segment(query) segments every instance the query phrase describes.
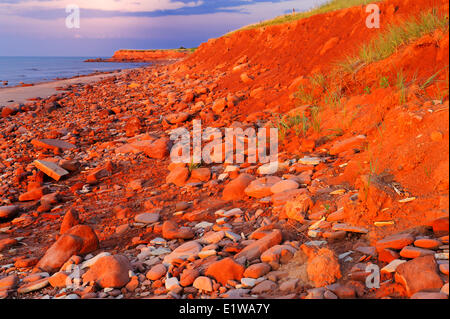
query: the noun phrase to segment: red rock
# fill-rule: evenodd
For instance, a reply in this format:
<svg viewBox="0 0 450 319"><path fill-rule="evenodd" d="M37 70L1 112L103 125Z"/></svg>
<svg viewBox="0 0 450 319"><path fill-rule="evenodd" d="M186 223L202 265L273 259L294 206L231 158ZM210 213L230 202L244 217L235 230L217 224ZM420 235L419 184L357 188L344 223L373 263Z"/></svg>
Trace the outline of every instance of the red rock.
<svg viewBox="0 0 450 319"><path fill-rule="evenodd" d="M196 278L193 284L194 287L201 291L211 292L214 290L212 282L210 278L204 276L200 276Z"/></svg>
<svg viewBox="0 0 450 319"><path fill-rule="evenodd" d="M337 258L334 253L330 249L326 248L322 248L313 251L315 253L310 252L306 254L308 255L307 270L308 278L314 283L316 287L320 287L333 283L338 279L342 277L339 263ZM301 247L303 251L308 250L304 244Z"/></svg>
<svg viewBox="0 0 450 319"><path fill-rule="evenodd" d="M194 281L200 274L197 269L184 269L180 276L180 285L184 287L186 287L192 285Z"/></svg>
<svg viewBox="0 0 450 319"><path fill-rule="evenodd" d="M162 264L159 264L154 266L147 272L146 277L147 279L152 280L154 281L159 279L165 275L167 271L166 267Z"/></svg>
<svg viewBox="0 0 450 319"><path fill-rule="evenodd" d="M167 115L165 118L167 122L171 124L175 124L184 122L189 118L189 114L185 112L179 112L181 113L176 113Z"/></svg>
<svg viewBox="0 0 450 319"><path fill-rule="evenodd" d="M363 135L359 135L354 137L353 137L334 143L330 150L330 155L337 155L346 151L355 149L360 151L363 146L366 139L367 138Z"/></svg>
<svg viewBox="0 0 450 319"><path fill-rule="evenodd" d="M435 252L432 250L426 249L410 246L405 246L400 252L400 256L404 257L405 258L415 258L428 255L434 255Z"/></svg>
<svg viewBox="0 0 450 319"><path fill-rule="evenodd" d="M337 285L330 285L333 287L328 287L331 291L337 295L340 299L352 299L356 297L356 292L354 288L349 286L350 285L335 284Z"/></svg>
<svg viewBox="0 0 450 319"><path fill-rule="evenodd" d="M39 140L32 140L31 142L35 147L54 150L58 151L59 149L64 150L68 150L76 148L76 146L70 143L61 140L53 139L43 139Z"/></svg>
<svg viewBox="0 0 450 319"><path fill-rule="evenodd" d="M348 232L361 233L365 234L369 232L368 231L366 228L355 226L350 225L343 223L337 223L332 226L332 230L337 231L344 231Z"/></svg>
<svg viewBox="0 0 450 319"><path fill-rule="evenodd" d="M244 267L236 262L231 258L226 258L219 261L212 263L207 269L205 273L206 275L214 278L224 286L229 280L236 280L240 281L243 275L244 271Z"/></svg>
<svg viewBox="0 0 450 319"><path fill-rule="evenodd" d="M246 187L244 191L246 195L251 197L258 198L263 198L272 195L272 192L271 187L276 183L281 181L281 178L274 176L267 176L269 177L264 177L254 180Z"/></svg>
<svg viewBox="0 0 450 319"><path fill-rule="evenodd" d="M225 200L239 200L244 198L244 191L249 184L255 179L255 177L251 175L243 173L226 185L223 191L223 196L221 197Z"/></svg>
<svg viewBox="0 0 450 319"><path fill-rule="evenodd" d="M378 260L384 262L389 263L394 260L399 258L400 256L398 253L390 249L382 249L378 251Z"/></svg>
<svg viewBox="0 0 450 319"><path fill-rule="evenodd" d="M104 167L100 167L89 173L89 174L86 178L87 183L91 184L95 184L97 183L103 178L111 176L112 169L109 169Z"/></svg>
<svg viewBox="0 0 450 319"><path fill-rule="evenodd" d="M3 238L5 239L0 239L0 252L18 243L18 241L16 239L12 238Z"/></svg>
<svg viewBox="0 0 450 319"><path fill-rule="evenodd" d="M31 201L40 199L40 198L48 192L48 189L45 187L38 187L40 188L35 188L19 196L19 201Z"/></svg>
<svg viewBox="0 0 450 319"><path fill-rule="evenodd" d="M175 260L184 260L192 258L197 256L200 251L201 251L202 247L198 242L194 241L190 241L183 244L178 247L168 255L165 256L163 262L165 264L170 264Z"/></svg>
<svg viewBox="0 0 450 319"><path fill-rule="evenodd" d="M192 170L191 177L191 178L204 182L210 181L209 180L211 176L211 173L209 169L210 168L200 168Z"/></svg>
<svg viewBox="0 0 450 319"><path fill-rule="evenodd" d="M137 276L133 276L126 286L125 285L126 290L131 291L129 292L134 292L139 285L139 281Z"/></svg>
<svg viewBox="0 0 450 319"><path fill-rule="evenodd" d="M444 283L439 276L436 262L433 256L429 255L427 256L419 257L399 265L396 270L395 277L396 282L402 284L406 289L408 296L410 296L418 292L426 290L440 290Z"/></svg>
<svg viewBox="0 0 450 319"><path fill-rule="evenodd" d="M0 209L0 219L8 219L16 216L19 210L20 210L19 206L13 205L9 205L11 206L1 206Z"/></svg>
<svg viewBox="0 0 450 319"><path fill-rule="evenodd" d="M139 133L142 128L142 125L140 119L136 117L133 117L127 121L125 126L126 134L127 137L132 137Z"/></svg>
<svg viewBox="0 0 450 319"><path fill-rule="evenodd" d="M64 176L69 174L70 173L53 162L41 160L36 160L33 162L34 166L55 180L58 181Z"/></svg>
<svg viewBox="0 0 450 319"><path fill-rule="evenodd" d="M189 239L193 238L195 234L193 232L190 228L184 227L180 227L175 223L171 221L165 221L162 227L162 234L165 239Z"/></svg>
<svg viewBox="0 0 450 319"><path fill-rule="evenodd" d="M81 248L79 252L79 254L86 254L94 251L98 249L99 245L99 241L97 236L94 230L90 226L86 225L76 225L67 231L67 235L68 234L80 237L83 241L82 247Z"/></svg>
<svg viewBox="0 0 450 319"><path fill-rule="evenodd" d="M28 258L23 258L16 260L16 262L14 264L16 268L22 268L31 267L37 264L39 260L38 258L30 257Z"/></svg>
<svg viewBox="0 0 450 319"><path fill-rule="evenodd" d="M64 234L65 233L74 226L79 224L80 222L79 218L78 213L77 211L73 209L69 209L64 216L62 223L61 222L60 234Z"/></svg>
<svg viewBox="0 0 450 319"><path fill-rule="evenodd" d="M427 239L423 238L425 239L419 239L415 240L414 245L415 246L420 248L431 249L438 249L442 244L439 240L433 239Z"/></svg>
<svg viewBox="0 0 450 319"><path fill-rule="evenodd" d="M212 109L214 113L219 114L224 110L227 105L227 102L225 98L223 98L216 100L213 104Z"/></svg>
<svg viewBox="0 0 450 319"><path fill-rule="evenodd" d="M297 197L303 194L308 194L308 190L304 188L300 188L302 189L295 189L282 192L275 194L272 195L271 200L273 204L275 207L284 205L289 201L293 200Z"/></svg>
<svg viewBox="0 0 450 319"><path fill-rule="evenodd" d="M71 284L71 280L70 278L66 273L62 272L57 272L52 276L48 278L49 280L50 285L53 287L60 288L64 288Z"/></svg>
<svg viewBox="0 0 450 319"><path fill-rule="evenodd" d="M185 185L186 182L189 176L189 172L188 168L184 167L178 167L171 171L166 178L166 183L170 184L172 183L180 187Z"/></svg>
<svg viewBox="0 0 450 319"><path fill-rule="evenodd" d="M250 266L246 269L243 275L244 277L249 278L255 278L255 279L263 276L268 273L271 269L270 265L266 263L258 263Z"/></svg>
<svg viewBox="0 0 450 319"><path fill-rule="evenodd" d="M83 246L83 239L77 236L72 235L68 234L63 234L47 251L43 257L41 258L36 267L44 271L51 273L58 271L63 264L73 255L77 255L80 251Z"/></svg>
<svg viewBox="0 0 450 319"><path fill-rule="evenodd" d="M139 223L150 224L157 222L160 218L160 214L156 212L151 212L153 213L142 213L135 216L135 221Z"/></svg>
<svg viewBox="0 0 450 319"><path fill-rule="evenodd" d="M398 234L387 237L381 240L376 243L376 247L378 251L388 248L399 250L406 246L407 246L414 242L414 237L410 234L405 233L407 234Z"/></svg>
<svg viewBox="0 0 450 319"><path fill-rule="evenodd" d="M10 275L6 277L0 279L0 291L3 290L10 290L16 287L17 283L19 282L19 278L15 275Z"/></svg>
<svg viewBox="0 0 450 319"><path fill-rule="evenodd" d="M296 249L289 245L275 245L270 248L261 254L260 258L262 262L265 262L270 264L277 263L285 264L286 263L293 257L296 251Z"/></svg>
<svg viewBox="0 0 450 319"><path fill-rule="evenodd" d="M271 247L278 244L282 241L282 235L280 230L276 229L269 234L260 239L244 248L244 249L233 258L237 259L243 257L249 260L255 259L260 257L262 253Z"/></svg>
<svg viewBox="0 0 450 319"><path fill-rule="evenodd" d="M283 180L276 183L270 188L271 192L275 194L275 193L279 193L285 191L296 189L300 186L299 185L296 181L292 180L288 179L290 180Z"/></svg>
<svg viewBox="0 0 450 319"><path fill-rule="evenodd" d="M130 269L131 271L131 266L128 260L125 256L121 255L116 255L114 256L105 256L98 259L83 276L83 282L93 282L97 283L100 287L105 288L120 288L126 285L130 281L129 274Z"/></svg>
<svg viewBox="0 0 450 319"><path fill-rule="evenodd" d="M31 282L27 284L20 286L17 290L18 293L21 294L27 293L42 289L42 288L46 287L49 283L49 282L48 278L44 278L39 280Z"/></svg>
<svg viewBox="0 0 450 319"><path fill-rule="evenodd" d="M305 215L313 205L314 204L310 196L306 194L300 194L292 200L288 201L285 206L284 209L285 213L288 218L296 220L302 223L305 219Z"/></svg>
<svg viewBox="0 0 450 319"><path fill-rule="evenodd" d="M439 270L444 274L448 276L449 274L449 263L443 263L445 264L440 264L439 266Z"/></svg>
<svg viewBox="0 0 450 319"><path fill-rule="evenodd" d="M160 138L159 140L153 141L148 140L138 141L131 144L131 146L139 150L144 152L148 157L156 159L163 159L169 155L169 139L165 138Z"/></svg>
<svg viewBox="0 0 450 319"><path fill-rule="evenodd" d="M255 286L251 291L252 294L260 295L261 294L275 291L277 288L277 284L274 282L270 280L265 280Z"/></svg>

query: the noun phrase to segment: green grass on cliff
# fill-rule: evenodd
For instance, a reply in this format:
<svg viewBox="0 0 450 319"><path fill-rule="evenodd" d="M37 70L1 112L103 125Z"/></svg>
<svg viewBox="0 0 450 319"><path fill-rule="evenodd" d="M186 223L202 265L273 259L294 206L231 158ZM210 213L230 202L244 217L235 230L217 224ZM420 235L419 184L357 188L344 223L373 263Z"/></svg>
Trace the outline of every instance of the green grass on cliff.
<svg viewBox="0 0 450 319"><path fill-rule="evenodd" d="M443 29L448 31L448 27L449 19L448 15L438 14L436 9L430 11L421 13L418 17L415 17L401 24L392 25L386 32L382 33L376 38L361 47L358 53L355 57L350 57L345 61L340 64L343 69L352 72L357 67L361 65L365 65L382 60L386 59L397 51L399 47L419 38L425 35L433 32L438 29Z"/></svg>
<svg viewBox="0 0 450 319"><path fill-rule="evenodd" d="M331 0L324 4L307 11L294 14L288 14L280 16L276 18L247 26L235 31L230 32L229 34L239 31L246 30L254 29L263 27L275 25L282 24L306 18L319 14L335 11L360 5L366 5L370 3L382 2L383 0L376 1L370 0Z"/></svg>

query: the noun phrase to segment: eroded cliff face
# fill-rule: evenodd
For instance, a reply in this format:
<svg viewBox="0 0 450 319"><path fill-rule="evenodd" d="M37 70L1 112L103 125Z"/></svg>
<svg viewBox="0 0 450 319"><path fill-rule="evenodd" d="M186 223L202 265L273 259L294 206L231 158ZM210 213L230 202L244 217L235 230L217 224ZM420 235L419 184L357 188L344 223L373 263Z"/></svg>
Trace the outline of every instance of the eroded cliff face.
<svg viewBox="0 0 450 319"><path fill-rule="evenodd" d="M114 53L113 57L108 60L115 62L119 61L121 62L125 61L136 62L145 62L159 60L168 60L184 58L190 54L190 50L119 50Z"/></svg>

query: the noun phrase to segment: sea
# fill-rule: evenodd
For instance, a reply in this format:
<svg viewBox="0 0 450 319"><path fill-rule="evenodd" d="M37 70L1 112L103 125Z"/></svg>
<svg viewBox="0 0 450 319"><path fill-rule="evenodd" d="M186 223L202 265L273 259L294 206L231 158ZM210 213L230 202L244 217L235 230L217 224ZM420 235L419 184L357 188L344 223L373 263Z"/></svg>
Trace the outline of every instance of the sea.
<svg viewBox="0 0 450 319"><path fill-rule="evenodd" d="M52 81L58 79L90 74L96 72L103 72L112 71L135 68L149 65L149 63L127 63L105 62L83 62L87 59L97 58L99 57L4 57L0 56L0 87L9 87L18 85L22 82L27 84ZM4 80L8 82L7 86L3 85Z"/></svg>

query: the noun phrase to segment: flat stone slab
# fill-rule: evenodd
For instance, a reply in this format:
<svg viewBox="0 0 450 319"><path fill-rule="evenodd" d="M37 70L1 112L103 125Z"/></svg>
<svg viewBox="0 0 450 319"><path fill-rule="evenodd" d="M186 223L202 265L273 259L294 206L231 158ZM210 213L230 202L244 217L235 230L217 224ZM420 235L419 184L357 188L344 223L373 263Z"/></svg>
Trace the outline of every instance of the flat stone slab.
<svg viewBox="0 0 450 319"><path fill-rule="evenodd" d="M368 230L364 228L355 226L353 226L346 224L342 223L340 224L336 224L332 226L332 229L336 231L344 231L358 233L368 233Z"/></svg>
<svg viewBox="0 0 450 319"><path fill-rule="evenodd" d="M160 215L157 213L143 213L135 216L135 221L139 223L150 224L159 221Z"/></svg>
<svg viewBox="0 0 450 319"><path fill-rule="evenodd" d="M37 168L49 176L57 181L59 181L61 177L62 177L69 174L69 172L52 162L41 160L36 160L33 162L36 168Z"/></svg>
<svg viewBox="0 0 450 319"><path fill-rule="evenodd" d="M76 148L76 146L70 143L61 140L55 139L33 139L31 143L36 147L38 147L48 149L55 149L68 150Z"/></svg>

